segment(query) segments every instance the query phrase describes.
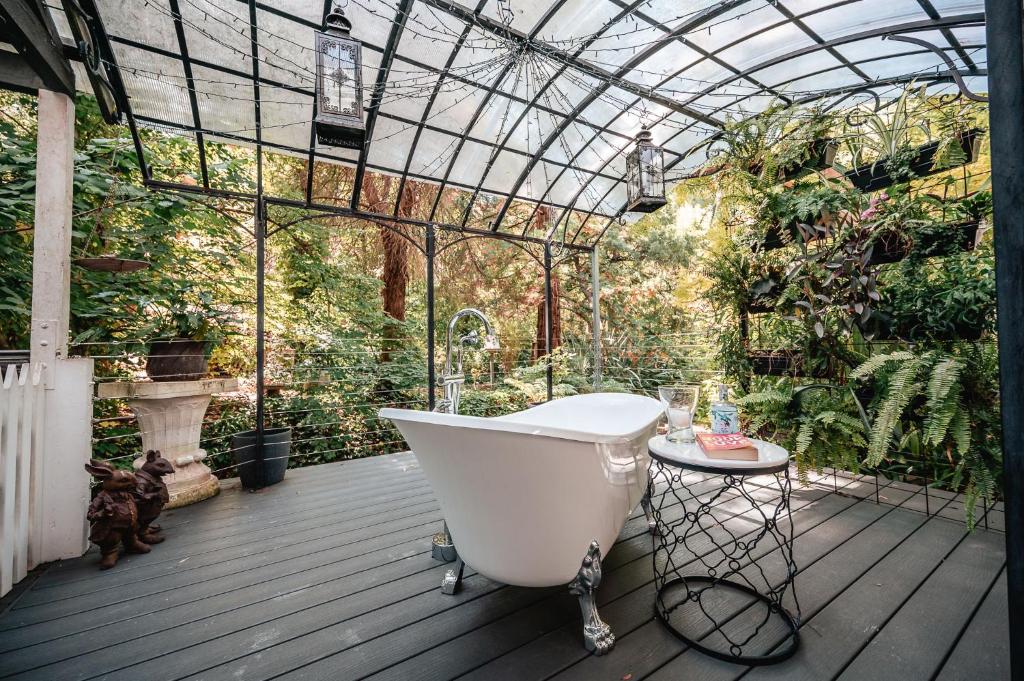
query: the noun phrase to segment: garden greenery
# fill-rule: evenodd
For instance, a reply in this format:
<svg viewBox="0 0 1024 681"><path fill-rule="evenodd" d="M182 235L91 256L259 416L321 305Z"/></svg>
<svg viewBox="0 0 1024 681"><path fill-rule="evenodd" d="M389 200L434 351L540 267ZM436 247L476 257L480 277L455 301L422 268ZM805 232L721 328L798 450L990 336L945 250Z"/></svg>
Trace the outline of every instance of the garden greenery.
<svg viewBox="0 0 1024 681"><path fill-rule="evenodd" d="M935 99L912 85L898 97L875 109L833 112L775 107L752 120L733 123L717 143L713 161L719 173L696 181L696 190L724 197L702 263L719 329L717 356L722 371L741 388L740 405L750 432L784 442L794 453L801 472L826 467L871 471L966 492L969 522L974 522L976 501L996 498L1000 471L997 363L995 359L995 280L990 232L991 206L985 154L970 166L965 140L984 127L986 112L976 103ZM840 175L857 167L889 178L881 189L862 192ZM838 148L832 169L813 165L825 142ZM797 161L811 164L812 171L797 172Z"/></svg>

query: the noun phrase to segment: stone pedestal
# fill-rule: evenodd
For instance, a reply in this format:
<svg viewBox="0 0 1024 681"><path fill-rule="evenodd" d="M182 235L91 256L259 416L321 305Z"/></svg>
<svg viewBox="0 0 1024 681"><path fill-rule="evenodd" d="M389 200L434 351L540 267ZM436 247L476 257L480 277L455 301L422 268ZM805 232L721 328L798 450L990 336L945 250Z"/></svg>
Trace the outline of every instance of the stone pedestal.
<svg viewBox="0 0 1024 681"><path fill-rule="evenodd" d="M121 382L101 384L98 388L99 398L124 398L137 417L142 437L142 451L134 463L136 470L143 465L145 451L156 450L174 465L175 473L164 477L170 496L170 502L165 508L181 507L214 496L219 492L218 481L204 461L207 453L199 447L204 416L213 394L234 391L238 386L237 378L165 382Z"/></svg>

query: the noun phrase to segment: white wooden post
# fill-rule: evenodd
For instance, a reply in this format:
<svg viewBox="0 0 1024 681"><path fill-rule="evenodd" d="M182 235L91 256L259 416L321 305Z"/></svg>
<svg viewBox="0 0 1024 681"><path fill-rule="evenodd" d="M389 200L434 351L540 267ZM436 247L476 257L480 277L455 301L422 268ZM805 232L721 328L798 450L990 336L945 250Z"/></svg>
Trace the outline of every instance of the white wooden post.
<svg viewBox="0 0 1024 681"><path fill-rule="evenodd" d="M40 513L41 535L39 562L45 562L79 556L88 549L86 512L90 499L90 477L83 467L91 455L92 418L93 360L88 358L57 360L54 385L47 384L44 393L45 424L40 465L41 491Z"/></svg>
<svg viewBox="0 0 1024 681"><path fill-rule="evenodd" d="M33 249L32 322L30 346L32 361L43 363L44 379L48 387L52 385L55 359L67 357L69 315L74 141L74 101L66 95L45 90L38 90L38 126L34 238Z"/></svg>
<svg viewBox="0 0 1024 681"><path fill-rule="evenodd" d="M43 403L44 430L38 479L32 482L41 495L38 501L39 517L36 522L41 532L38 555L32 556L42 562L81 555L87 547L85 513L89 498L89 477L82 467L91 455L92 379L92 359L67 359L68 344L74 143L74 100L65 95L41 89L38 94L38 131L33 266L31 353L32 363L41 363L45 388Z"/></svg>

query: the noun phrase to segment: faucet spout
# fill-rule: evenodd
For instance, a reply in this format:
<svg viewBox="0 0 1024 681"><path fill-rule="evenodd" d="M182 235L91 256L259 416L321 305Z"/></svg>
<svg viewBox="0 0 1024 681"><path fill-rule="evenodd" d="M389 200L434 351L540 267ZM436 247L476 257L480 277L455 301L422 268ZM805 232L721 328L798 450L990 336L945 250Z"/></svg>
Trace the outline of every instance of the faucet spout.
<svg viewBox="0 0 1024 681"><path fill-rule="evenodd" d="M465 308L455 313L447 325L445 369L438 382L445 392L444 398L435 410L454 414L458 413L461 387L465 380L462 369L463 361L463 349L467 346L475 346L480 342L479 334L474 330L458 338L458 345L456 353L456 364L453 371L453 339L458 322L465 318L474 316L483 324L485 332L483 348L490 352L496 352L500 346L489 319L479 310L474 308Z"/></svg>

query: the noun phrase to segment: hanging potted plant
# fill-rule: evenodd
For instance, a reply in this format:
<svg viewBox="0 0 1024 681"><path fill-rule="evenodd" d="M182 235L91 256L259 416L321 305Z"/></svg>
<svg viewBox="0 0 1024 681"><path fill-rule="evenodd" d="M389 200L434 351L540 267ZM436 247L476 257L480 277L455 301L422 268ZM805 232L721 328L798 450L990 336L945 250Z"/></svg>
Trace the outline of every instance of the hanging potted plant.
<svg viewBox="0 0 1024 681"><path fill-rule="evenodd" d="M149 342L146 369L147 376L154 381L183 381L200 380L207 375L209 358L214 348L229 332L235 321L231 313L215 306L211 293L197 290L192 284L176 285L170 295L160 300L151 299L143 302L153 318L146 335L156 339Z"/></svg>
<svg viewBox="0 0 1024 681"><path fill-rule="evenodd" d="M801 183L780 192L769 194L763 206L761 222L768 225L759 244L764 251L781 248L790 243L805 244L825 239L833 235L855 216L861 195L828 181L817 183Z"/></svg>

